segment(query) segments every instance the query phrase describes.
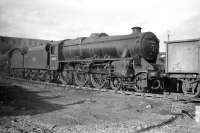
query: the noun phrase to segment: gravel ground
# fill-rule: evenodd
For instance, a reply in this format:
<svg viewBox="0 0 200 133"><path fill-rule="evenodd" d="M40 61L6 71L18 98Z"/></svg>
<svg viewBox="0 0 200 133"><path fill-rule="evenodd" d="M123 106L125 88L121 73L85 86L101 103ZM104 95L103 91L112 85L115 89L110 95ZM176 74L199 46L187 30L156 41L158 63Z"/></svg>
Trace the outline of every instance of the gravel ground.
<svg viewBox="0 0 200 133"><path fill-rule="evenodd" d="M118 94L104 92L79 90L71 88L50 88L43 86L36 85L29 87L18 87L0 82L0 131L4 133L62 133L66 132L73 133L113 133L146 132L165 132L163 133L174 132L198 132L200 129L200 124L196 122L187 115L176 116L171 114L172 102L161 100L154 100L133 96L129 96ZM193 111L191 115L195 115Z"/></svg>

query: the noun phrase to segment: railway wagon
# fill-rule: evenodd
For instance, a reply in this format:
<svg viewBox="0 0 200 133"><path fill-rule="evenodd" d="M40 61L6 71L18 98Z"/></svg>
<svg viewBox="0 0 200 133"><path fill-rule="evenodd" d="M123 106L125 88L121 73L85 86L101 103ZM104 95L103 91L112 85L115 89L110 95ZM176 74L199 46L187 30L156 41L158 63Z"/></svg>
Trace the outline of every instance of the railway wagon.
<svg viewBox="0 0 200 133"><path fill-rule="evenodd" d="M186 95L190 95L195 97L199 97L200 95L200 69L200 38L195 38L197 39L178 40L165 42L166 44L166 65L165 70L168 78L177 80L177 91L181 91Z"/></svg>

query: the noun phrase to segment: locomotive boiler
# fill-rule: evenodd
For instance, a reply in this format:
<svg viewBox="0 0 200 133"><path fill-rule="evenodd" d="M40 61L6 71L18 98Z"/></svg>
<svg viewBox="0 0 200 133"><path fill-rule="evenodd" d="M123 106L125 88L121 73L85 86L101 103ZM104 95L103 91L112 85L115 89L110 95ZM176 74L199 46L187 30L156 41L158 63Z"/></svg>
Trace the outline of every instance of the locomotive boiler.
<svg viewBox="0 0 200 133"><path fill-rule="evenodd" d="M116 59L129 57L136 58L137 56L141 56L142 57L146 60L151 63L155 63L159 49L159 45L158 40L154 34L150 32L141 33L141 28L139 27L135 27L131 29L133 29L133 33L129 35L119 36L108 36L107 34L103 33L97 33L93 34L88 38L83 37L72 40L67 40L63 42L62 46L63 48L61 52L63 57L61 60L92 59L92 58L99 59L111 58L112 60Z"/></svg>

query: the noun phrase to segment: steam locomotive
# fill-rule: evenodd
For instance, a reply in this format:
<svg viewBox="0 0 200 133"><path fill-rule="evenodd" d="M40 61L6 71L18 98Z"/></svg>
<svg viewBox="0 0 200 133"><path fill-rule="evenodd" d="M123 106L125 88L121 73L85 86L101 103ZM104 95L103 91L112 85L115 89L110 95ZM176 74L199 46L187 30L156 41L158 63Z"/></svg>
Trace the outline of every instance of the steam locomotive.
<svg viewBox="0 0 200 133"><path fill-rule="evenodd" d="M157 56L159 52L159 41L155 34L151 32L141 32L141 27L132 27L132 33L128 35L110 36L105 33L94 33L89 36L91 37L82 37L74 39L68 39L60 41L49 41L42 45L32 47L20 48L15 48L9 51L9 70L10 76L23 78L31 80L38 80L50 82L55 81L60 81L65 84L75 84L79 86L92 86L98 88L111 88L115 90L124 89L131 89L138 92L148 91L149 89L159 89L161 85L159 78L159 70L156 64Z"/></svg>

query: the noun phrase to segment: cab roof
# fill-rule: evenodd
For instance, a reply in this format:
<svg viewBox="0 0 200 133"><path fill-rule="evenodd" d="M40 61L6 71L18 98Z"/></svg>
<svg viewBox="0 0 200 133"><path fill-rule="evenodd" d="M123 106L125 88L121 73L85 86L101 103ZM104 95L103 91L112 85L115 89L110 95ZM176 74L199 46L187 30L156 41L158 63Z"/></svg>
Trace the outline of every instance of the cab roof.
<svg viewBox="0 0 200 133"><path fill-rule="evenodd" d="M200 38L192 38L194 39L190 39L176 40L168 41L164 41L165 44L177 43L188 42L200 41Z"/></svg>

